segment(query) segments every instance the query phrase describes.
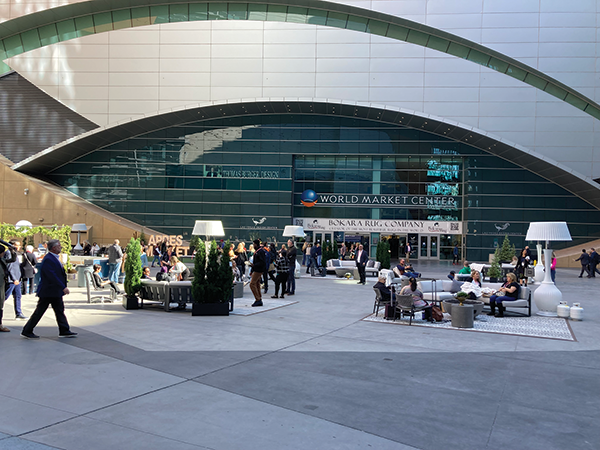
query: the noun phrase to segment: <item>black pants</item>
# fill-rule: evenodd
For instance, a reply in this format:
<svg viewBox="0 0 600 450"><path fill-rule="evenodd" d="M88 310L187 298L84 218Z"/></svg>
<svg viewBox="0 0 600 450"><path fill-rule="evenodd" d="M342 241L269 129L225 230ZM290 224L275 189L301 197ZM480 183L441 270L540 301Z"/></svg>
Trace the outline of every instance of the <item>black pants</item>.
<svg viewBox="0 0 600 450"><path fill-rule="evenodd" d="M2 293L0 296L0 325L2 325L3 309L3 308L5 301L4 295L4 291L2 288Z"/></svg>
<svg viewBox="0 0 600 450"><path fill-rule="evenodd" d="M597 264L593 263L595 264L590 264L590 273L592 277L595 277L595 273L596 273L600 274L600 272L597 268Z"/></svg>
<svg viewBox="0 0 600 450"><path fill-rule="evenodd" d="M580 277L582 277L584 273L585 271L589 277L590 276L591 276L590 270L588 266L589 265L582 265L582 266L579 278Z"/></svg>
<svg viewBox="0 0 600 450"><path fill-rule="evenodd" d="M362 283L366 283L366 265L361 264L357 265L357 266L360 278L360 282Z"/></svg>
<svg viewBox="0 0 600 450"><path fill-rule="evenodd" d="M282 295L283 295L285 291L285 287L288 277L288 273L278 273L275 279L275 296L277 296L279 292L279 288L281 284L282 290L281 289Z"/></svg>
<svg viewBox="0 0 600 450"><path fill-rule="evenodd" d="M39 322L49 306L51 305L54 311L59 329L59 334L63 334L69 331L69 325L66 317L64 313L64 305L62 297L40 297L35 310L26 324L23 329L23 333L27 334L32 333L35 327Z"/></svg>

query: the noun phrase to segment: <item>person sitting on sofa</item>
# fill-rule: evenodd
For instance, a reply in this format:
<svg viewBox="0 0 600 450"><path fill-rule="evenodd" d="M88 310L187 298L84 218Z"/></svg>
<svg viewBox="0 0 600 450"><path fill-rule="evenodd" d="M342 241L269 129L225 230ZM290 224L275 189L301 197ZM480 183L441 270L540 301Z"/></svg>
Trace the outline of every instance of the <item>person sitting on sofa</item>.
<svg viewBox="0 0 600 450"><path fill-rule="evenodd" d="M143 269L143 273L141 279L146 279L150 280L152 279L150 276L150 267L146 266L144 266Z"/></svg>
<svg viewBox="0 0 600 450"><path fill-rule="evenodd" d="M464 261L463 266L459 272L459 274L470 274L471 272L471 270L468 261Z"/></svg>
<svg viewBox="0 0 600 450"><path fill-rule="evenodd" d="M424 319L430 322L434 321L432 317L432 305L430 305L425 301L423 299L423 295L422 291L418 289L417 285L416 278L410 276L409 284L401 289L400 295L411 295L413 299L413 305L416 307L421 307L425 306L425 309L423 309L424 315Z"/></svg>
<svg viewBox="0 0 600 450"><path fill-rule="evenodd" d="M495 317L504 317L504 307L502 302L507 301L513 301L517 300L519 296L520 286L517 282L516 275L511 272L507 274L507 280L499 290L495 294L490 297L490 305L491 311L487 314L494 317L495 313L496 303L498 307L498 313Z"/></svg>
<svg viewBox="0 0 600 450"><path fill-rule="evenodd" d="M176 256L171 256L169 273L170 273L174 276L176 281L184 281L188 280L190 276L190 272L188 268L181 262L179 260Z"/></svg>
<svg viewBox="0 0 600 450"><path fill-rule="evenodd" d="M417 278L421 277L421 273L416 272L412 265L410 264L406 266L405 267L405 275L409 277L409 278L412 277Z"/></svg>
<svg viewBox="0 0 600 450"><path fill-rule="evenodd" d="M392 297L392 293L390 289L386 286L385 281L386 283L386 277L382 276L380 276L377 283L372 287L380 290L383 302L384 301L390 301Z"/></svg>
<svg viewBox="0 0 600 450"><path fill-rule="evenodd" d="M402 267L399 268L398 266L393 269L394 274L398 277L400 278L400 282L401 288L402 288L408 285L410 277L406 275L405 271L406 270Z"/></svg>
<svg viewBox="0 0 600 450"><path fill-rule="evenodd" d="M453 269L447 276L448 279L452 281L453 281L457 278L455 278L456 273Z"/></svg>
<svg viewBox="0 0 600 450"><path fill-rule="evenodd" d="M110 288L113 293L113 297L116 297L116 295L122 294L125 292L120 291L118 285L112 281L107 281L105 284L103 281L100 274L101 270L101 266L98 264L94 264L93 267L94 273L93 271L92 277L95 289L101 289L107 286Z"/></svg>

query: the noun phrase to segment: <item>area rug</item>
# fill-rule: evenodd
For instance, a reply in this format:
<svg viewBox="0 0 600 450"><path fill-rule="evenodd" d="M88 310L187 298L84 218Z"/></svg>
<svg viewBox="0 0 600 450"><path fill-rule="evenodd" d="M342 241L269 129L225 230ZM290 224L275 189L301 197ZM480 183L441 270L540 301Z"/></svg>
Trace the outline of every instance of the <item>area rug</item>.
<svg viewBox="0 0 600 450"><path fill-rule="evenodd" d="M412 320L412 326L479 332L503 334L541 338L572 341L576 340L568 323L567 319L537 316L527 317L510 317L498 318L493 316L481 315L475 320L473 328L458 328L452 327L450 315L444 313L444 321L432 323L422 320ZM409 325L409 318L396 319L396 321L383 319L381 310L377 318L373 313L362 320L366 321L400 325Z"/></svg>
<svg viewBox="0 0 600 450"><path fill-rule="evenodd" d="M240 299L235 299L234 304L234 310L230 312L230 315L241 315L246 316L260 313L280 308L297 303L299 301L290 301L283 299L279 299L263 298L263 307L253 307L251 306L254 301L254 298L242 298Z"/></svg>

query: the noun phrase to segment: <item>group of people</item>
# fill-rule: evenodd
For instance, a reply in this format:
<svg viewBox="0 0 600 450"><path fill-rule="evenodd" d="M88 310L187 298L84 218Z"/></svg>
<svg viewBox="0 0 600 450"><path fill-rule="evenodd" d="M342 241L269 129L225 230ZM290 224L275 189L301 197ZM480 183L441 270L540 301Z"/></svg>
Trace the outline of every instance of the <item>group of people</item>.
<svg viewBox="0 0 600 450"><path fill-rule="evenodd" d="M581 270L579 278L582 278L584 273L587 273L587 278L594 278L596 273L600 274L600 270L596 267L600 264L600 255L596 252L595 248L591 248L587 252L583 248L581 255L573 261L580 261L581 266Z"/></svg>
<svg viewBox="0 0 600 450"><path fill-rule="evenodd" d="M44 255L40 269L40 281L37 287L36 293L38 297L38 302L35 310L23 328L21 334L24 338L33 339L40 339L34 332L34 329L49 306L52 306L57 322L59 330L59 337L75 337L77 333L72 332L64 312L63 296L69 294L66 275L63 265L59 258L62 248L59 240L51 240L45 243L48 253ZM34 259L26 255L33 252L33 247L27 245L27 250L24 255L20 249L21 245L19 241L13 240L9 242L0 241L0 332L10 332L10 329L2 325L3 308L6 297L14 293L16 319L26 320L20 309L21 279L17 279L17 266L33 264L31 266L35 269ZM30 290L26 293L34 293Z"/></svg>

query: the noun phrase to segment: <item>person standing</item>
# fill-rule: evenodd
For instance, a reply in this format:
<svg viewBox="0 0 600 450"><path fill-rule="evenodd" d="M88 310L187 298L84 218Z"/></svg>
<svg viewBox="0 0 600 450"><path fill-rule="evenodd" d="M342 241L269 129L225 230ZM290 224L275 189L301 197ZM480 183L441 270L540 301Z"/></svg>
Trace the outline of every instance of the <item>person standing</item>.
<svg viewBox="0 0 600 450"><path fill-rule="evenodd" d="M7 270L7 264L16 261L16 252L9 253L8 259L5 259L6 253L7 248L11 245L5 241L1 241L0 246L0 332L10 332L10 329L2 325L3 310L3 306L5 301L5 289L6 285L5 282Z"/></svg>
<svg viewBox="0 0 600 450"><path fill-rule="evenodd" d="M59 240L50 240L48 243L48 254L43 260L40 271L41 275L41 280L37 290L37 295L39 299L35 310L28 322L24 325L21 335L26 338L31 339L39 339L39 336L34 334L34 329L50 305L54 311L59 330L59 337L63 337L67 338L76 337L77 333L70 331L70 327L64 312L63 296L69 294L67 283L66 273L59 257L62 248Z"/></svg>
<svg viewBox="0 0 600 450"><path fill-rule="evenodd" d="M310 255L309 269L306 270L308 274L310 268L310 276L314 276L315 272L315 268L317 268L317 249L316 244L310 246Z"/></svg>
<svg viewBox="0 0 600 450"><path fill-rule="evenodd" d="M412 251L412 248L409 242L407 242L405 246L405 254L406 262L409 263L410 261L410 255Z"/></svg>
<svg viewBox="0 0 600 450"><path fill-rule="evenodd" d="M347 248L345 244L345 242L343 242L340 248L339 255L340 253L340 260L344 260L346 257L347 252Z"/></svg>
<svg viewBox="0 0 600 450"><path fill-rule="evenodd" d="M22 277L22 281L23 289L22 294L27 295L34 293L33 286L33 282L35 274L38 271L35 267L37 263L37 260L33 252L33 245L27 245L25 254L23 256L23 260L21 264Z"/></svg>
<svg viewBox="0 0 600 450"><path fill-rule="evenodd" d="M556 269L557 261L555 253L553 251L552 255L551 268L551 278L553 283L555 283Z"/></svg>
<svg viewBox="0 0 600 450"><path fill-rule="evenodd" d="M321 245L318 241L316 244L316 257L317 267L321 267L322 257L322 250Z"/></svg>
<svg viewBox="0 0 600 450"><path fill-rule="evenodd" d="M108 277L109 281L113 281L114 283L118 283L119 279L120 269L123 258L123 253L118 239L115 239L113 244L108 249L108 254L109 272Z"/></svg>
<svg viewBox="0 0 600 450"><path fill-rule="evenodd" d="M288 278L290 272L289 265L289 254L287 254L285 250L281 250L275 262L275 266L277 273L275 281L275 294L270 298L278 298L278 294L280 285L281 285L281 297L279 298L284 298L286 282Z"/></svg>
<svg viewBox="0 0 600 450"><path fill-rule="evenodd" d="M14 301L15 320L23 320L27 319L23 314L21 308L22 288L21 284L22 274L21 265L23 261L23 255L21 251L21 242L15 240L11 240L10 243L14 248L7 250L4 256L7 268L6 273L6 278L5 299L9 299L12 294ZM11 253L14 253L16 257L13 261ZM13 262L8 262L9 258Z"/></svg>
<svg viewBox="0 0 600 450"><path fill-rule="evenodd" d="M295 295L295 272L297 256L297 249L292 239L288 240L288 250L287 255L288 265L287 286L287 290L285 283L282 289L282 297L285 290L288 295ZM279 269L278 272L279 275Z"/></svg>
<svg viewBox="0 0 600 450"><path fill-rule="evenodd" d="M580 278L582 278L584 271L587 272L587 277L591 279L591 275L589 269L590 258L585 249L582 249L582 252L579 258L578 258L573 261L580 261L581 265L581 271L579 277Z"/></svg>
<svg viewBox="0 0 600 450"><path fill-rule="evenodd" d="M590 272L592 277L596 277L595 276L596 273L600 274L600 272L597 268L597 266L600 262L600 255L596 252L595 248L591 248L590 261Z"/></svg>
<svg viewBox="0 0 600 450"><path fill-rule="evenodd" d="M458 265L459 263L459 251L458 244L455 244L453 251L453 265Z"/></svg>
<svg viewBox="0 0 600 450"><path fill-rule="evenodd" d="M368 256L366 251L364 250L364 246L360 243L355 259L360 278L359 284L366 285L366 265L368 260Z"/></svg>
<svg viewBox="0 0 600 450"><path fill-rule="evenodd" d="M251 290L256 301L251 305L255 307L263 306L261 289L260 287L260 283L263 273L267 270L266 261L266 251L261 247L259 238L253 241L255 250L253 257L253 260L251 264L252 270L250 285Z"/></svg>

